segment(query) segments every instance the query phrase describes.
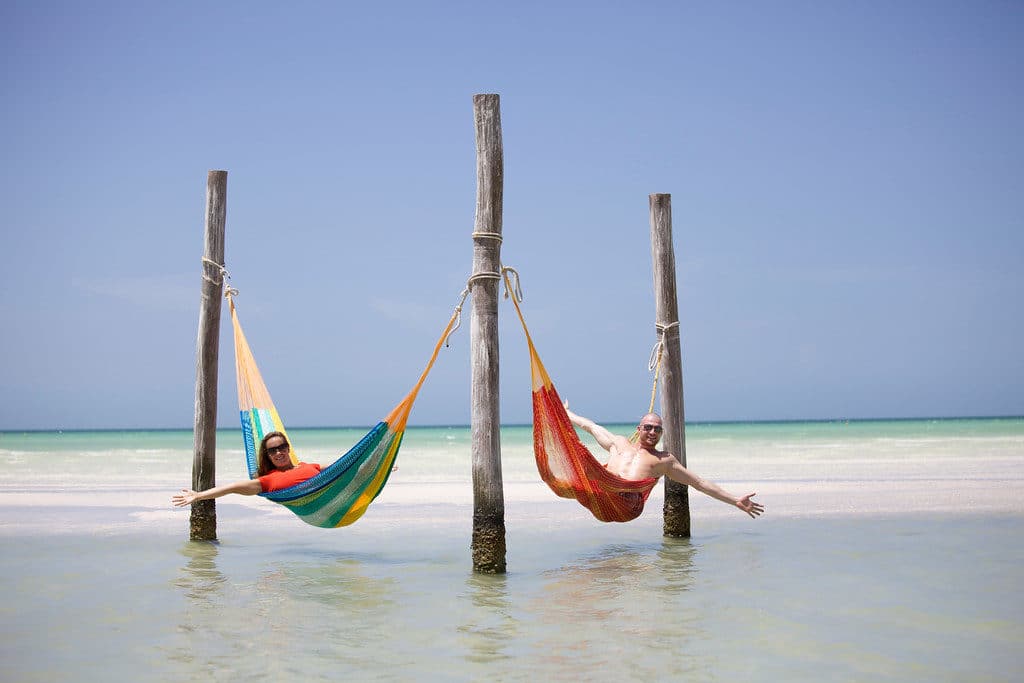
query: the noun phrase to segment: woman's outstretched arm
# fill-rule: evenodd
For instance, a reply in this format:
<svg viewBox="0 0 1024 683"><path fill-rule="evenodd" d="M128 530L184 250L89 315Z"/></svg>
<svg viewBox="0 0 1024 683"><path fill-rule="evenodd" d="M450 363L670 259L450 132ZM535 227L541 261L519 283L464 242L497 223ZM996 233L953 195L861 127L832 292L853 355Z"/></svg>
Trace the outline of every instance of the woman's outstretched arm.
<svg viewBox="0 0 1024 683"><path fill-rule="evenodd" d="M262 492L262 487L258 479L244 480L198 492L188 489L184 489L178 494L172 496L172 504L179 507L189 505L197 501L217 498L228 494L235 493L243 495L255 495Z"/></svg>

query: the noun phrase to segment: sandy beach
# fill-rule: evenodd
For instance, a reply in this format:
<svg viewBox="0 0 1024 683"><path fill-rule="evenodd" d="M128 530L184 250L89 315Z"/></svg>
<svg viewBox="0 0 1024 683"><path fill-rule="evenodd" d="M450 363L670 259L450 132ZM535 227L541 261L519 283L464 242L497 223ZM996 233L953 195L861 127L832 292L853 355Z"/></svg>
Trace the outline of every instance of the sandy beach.
<svg viewBox="0 0 1024 683"><path fill-rule="evenodd" d="M868 517L894 517L906 514L955 515L1024 515L1024 477L1008 478L1002 463L975 464L972 478L900 478L901 472L873 471L871 480L839 481L826 478L804 481L722 481L723 486L737 493L757 492L767 509L761 523L784 518ZM108 527L139 533L145 526L163 532L187 526L187 510L173 508L168 501L174 490L147 486L144 490L107 489L96 490L36 488L7 485L0 489L0 528L10 531L35 527L47 533L74 533L94 531L95 515L79 518L66 515L65 509L104 509ZM381 516L415 521L422 506L444 510L454 523L462 514L470 524L472 512L472 489L467 482L404 482L396 475L358 524L374 525ZM507 524L530 524L540 520L560 520L586 523L589 513L571 501L557 499L542 482L508 482L504 487ZM259 515L264 521L294 522L291 513L260 498L235 496L218 501L218 508ZM742 514L696 492L690 492L691 513L694 519L729 518ZM642 515L646 519L660 517L664 486L656 486ZM54 517L63 519L56 530L49 520Z"/></svg>

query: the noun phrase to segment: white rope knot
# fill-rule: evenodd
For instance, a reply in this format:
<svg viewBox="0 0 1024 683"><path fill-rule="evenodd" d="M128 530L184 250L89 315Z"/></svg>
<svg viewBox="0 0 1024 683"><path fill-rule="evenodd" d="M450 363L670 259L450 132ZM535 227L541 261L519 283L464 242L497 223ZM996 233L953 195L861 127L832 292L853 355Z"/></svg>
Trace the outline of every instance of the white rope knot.
<svg viewBox="0 0 1024 683"><path fill-rule="evenodd" d="M201 277L206 281L218 286L223 286L227 288L226 280L231 278L225 266L203 256L201 260L204 265L212 267L216 272L218 277L216 279L207 274L207 269L205 267ZM233 290L237 295L237 290Z"/></svg>
<svg viewBox="0 0 1024 683"><path fill-rule="evenodd" d="M203 256L201 260L203 264L211 266L215 269L220 277L220 279L216 280L206 274L206 269L204 269L203 278L212 283L219 285L223 283L224 279L230 277L225 266Z"/></svg>
<svg viewBox="0 0 1024 683"><path fill-rule="evenodd" d="M224 296L228 299L239 294L240 291L230 286L227 282L231 277L225 266L203 256L201 260L204 265L211 266L217 270L220 279L215 279L207 275L205 271L202 274L203 279L215 285L223 286L224 290Z"/></svg>
<svg viewBox="0 0 1024 683"><path fill-rule="evenodd" d="M671 329L679 326L679 322L677 321L671 323L665 324L656 323L655 326L659 336L658 340L653 346L649 360L648 367L648 372L653 372L657 367L664 348L664 340L666 332Z"/></svg>
<svg viewBox="0 0 1024 683"><path fill-rule="evenodd" d="M520 277L518 273L514 268L503 266L501 271L505 282L504 298L508 299L510 296L514 296L516 301L523 302L523 295L520 281ZM511 292L510 289L510 282L511 283Z"/></svg>
<svg viewBox="0 0 1024 683"><path fill-rule="evenodd" d="M664 333L673 328L679 326L679 320L671 323L666 324L656 323L655 327L658 332L664 337Z"/></svg>

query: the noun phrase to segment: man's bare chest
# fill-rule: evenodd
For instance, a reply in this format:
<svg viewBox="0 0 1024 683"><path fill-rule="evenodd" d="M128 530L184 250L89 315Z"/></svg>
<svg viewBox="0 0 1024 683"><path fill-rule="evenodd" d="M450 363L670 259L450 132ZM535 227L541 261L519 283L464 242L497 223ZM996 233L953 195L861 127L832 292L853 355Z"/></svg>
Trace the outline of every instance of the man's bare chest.
<svg viewBox="0 0 1024 683"><path fill-rule="evenodd" d="M610 463L612 471L621 477L634 480L657 476L664 459L658 455L639 449L623 449Z"/></svg>

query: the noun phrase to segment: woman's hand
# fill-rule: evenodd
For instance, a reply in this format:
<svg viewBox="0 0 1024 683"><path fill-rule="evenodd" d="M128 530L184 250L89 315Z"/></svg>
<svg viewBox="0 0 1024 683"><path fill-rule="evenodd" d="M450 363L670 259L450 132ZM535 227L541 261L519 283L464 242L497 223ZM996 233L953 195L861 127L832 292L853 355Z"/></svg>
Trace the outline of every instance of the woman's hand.
<svg viewBox="0 0 1024 683"><path fill-rule="evenodd" d="M200 497L198 492L188 489L182 489L180 493L172 496L172 502L174 506L181 507L189 505L196 501Z"/></svg>

